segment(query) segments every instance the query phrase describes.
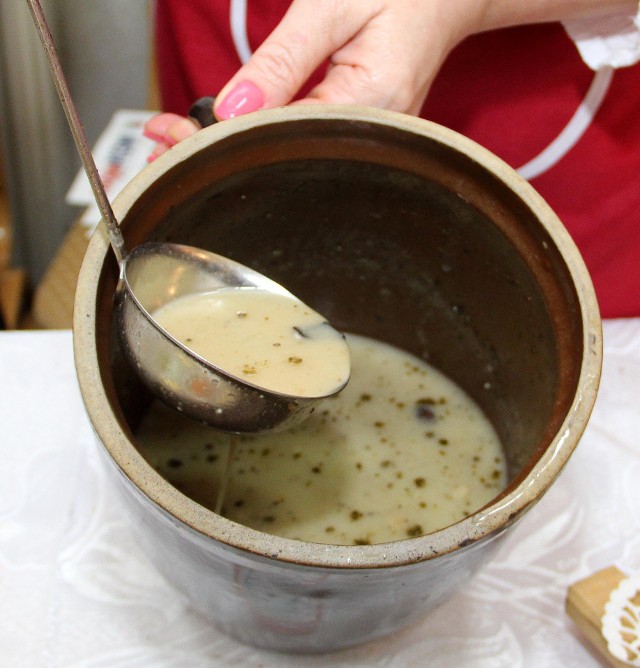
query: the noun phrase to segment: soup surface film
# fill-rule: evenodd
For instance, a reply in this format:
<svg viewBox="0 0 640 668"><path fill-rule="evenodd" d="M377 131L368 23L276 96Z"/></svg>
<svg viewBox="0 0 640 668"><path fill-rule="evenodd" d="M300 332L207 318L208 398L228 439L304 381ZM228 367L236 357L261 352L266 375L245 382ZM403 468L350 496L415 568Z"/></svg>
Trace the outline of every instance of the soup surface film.
<svg viewBox="0 0 640 668"><path fill-rule="evenodd" d="M257 436L233 436L196 423L157 403L144 418L137 433L139 450L161 475L192 499L214 511L221 486L225 485L221 514L230 519L263 532L311 542L349 545L390 542L426 534L458 521L492 500L506 485L506 462L496 431L475 403L443 374L416 357L384 343L353 335L346 335L351 354L351 380L338 395L324 400L306 422L288 431Z"/></svg>

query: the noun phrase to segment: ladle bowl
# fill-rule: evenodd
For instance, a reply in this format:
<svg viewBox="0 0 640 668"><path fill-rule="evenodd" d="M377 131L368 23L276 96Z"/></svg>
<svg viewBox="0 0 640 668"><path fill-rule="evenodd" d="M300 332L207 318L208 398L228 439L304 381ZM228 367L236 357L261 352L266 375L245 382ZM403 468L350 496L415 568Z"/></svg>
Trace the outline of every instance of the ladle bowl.
<svg viewBox="0 0 640 668"><path fill-rule="evenodd" d="M166 303L184 296L231 287L261 288L275 294L293 296L286 289L263 275L225 257L187 245L150 242L136 246L125 259L123 277L117 290L116 311L122 350L140 378L152 392L166 403L192 418L226 431L255 433L287 428L303 420L313 410L319 398L298 397L266 390L236 378L198 356L159 327L152 314Z"/></svg>

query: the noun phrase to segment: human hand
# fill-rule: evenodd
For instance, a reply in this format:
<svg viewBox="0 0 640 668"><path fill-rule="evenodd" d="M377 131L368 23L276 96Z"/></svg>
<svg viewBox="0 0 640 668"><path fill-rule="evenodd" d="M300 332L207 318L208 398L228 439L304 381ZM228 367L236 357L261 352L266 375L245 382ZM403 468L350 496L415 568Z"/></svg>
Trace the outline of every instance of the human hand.
<svg viewBox="0 0 640 668"><path fill-rule="evenodd" d="M215 108L216 116L222 120L262 108L271 108L289 104L312 73L325 61L330 61L325 77L300 103L336 103L369 105L415 114L419 112L430 85L447 54L472 29L473 6L484 4L479 0L351 0L293 0L285 17L249 60L219 92Z"/></svg>
<svg viewBox="0 0 640 668"><path fill-rule="evenodd" d="M285 17L249 60L224 87L215 106L216 118L223 120L262 108L278 107L290 103L310 75L328 58L329 64L325 78L301 103L352 103L375 106L413 113L418 113L437 69L452 47L466 34L463 28L466 23L455 9L466 3L447 0L352 0L347 3L336 0L293 0ZM160 114L145 124L145 135L158 142L148 160L154 159L198 129L197 123L174 114ZM444 13L442 7L450 8Z"/></svg>
<svg viewBox="0 0 640 668"><path fill-rule="evenodd" d="M325 77L300 103L332 103L368 105L413 114L419 113L431 84L444 60L457 44L471 34L514 25L602 16L617 13L636 14L638 0L348 0L293 0L284 18L248 61L218 93L214 111L220 120L257 110L289 104L313 72L328 59L329 65Z"/></svg>
<svg viewBox="0 0 640 668"><path fill-rule="evenodd" d="M334 103L367 105L414 114L419 112L431 84L447 55L465 37L475 33L516 24L566 19L631 11L638 0L349 0L293 0L284 18L271 34L217 95L214 110L217 119L222 120L260 109L282 106L290 103L313 72L326 60L330 62L324 79L297 103ZM147 123L147 134L158 141L151 159L166 151L171 146L196 131L197 125L186 119L170 114L162 114Z"/></svg>

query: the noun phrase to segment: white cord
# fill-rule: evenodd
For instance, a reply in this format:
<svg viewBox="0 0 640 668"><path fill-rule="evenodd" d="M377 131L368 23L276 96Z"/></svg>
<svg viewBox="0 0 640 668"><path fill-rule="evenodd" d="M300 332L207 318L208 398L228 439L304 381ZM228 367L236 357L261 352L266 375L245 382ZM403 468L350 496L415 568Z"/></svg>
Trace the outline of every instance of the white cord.
<svg viewBox="0 0 640 668"><path fill-rule="evenodd" d="M248 61L252 54L251 48L249 44L247 32L247 0L230 0L230 25L232 37L236 50L242 64L244 64Z"/></svg>
<svg viewBox="0 0 640 668"><path fill-rule="evenodd" d="M605 98L613 77L613 70L610 66L596 72L585 97L568 123L556 138L542 151L535 157L517 170L524 178L530 180L544 173L560 161L582 137L592 122L597 112Z"/></svg>

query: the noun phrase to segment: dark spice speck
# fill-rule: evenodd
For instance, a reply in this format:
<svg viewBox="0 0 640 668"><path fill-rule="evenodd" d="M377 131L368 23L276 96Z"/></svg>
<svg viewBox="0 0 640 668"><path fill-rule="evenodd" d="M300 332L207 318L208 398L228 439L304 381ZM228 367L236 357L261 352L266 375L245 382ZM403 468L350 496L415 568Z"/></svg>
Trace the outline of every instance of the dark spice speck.
<svg viewBox="0 0 640 668"><path fill-rule="evenodd" d="M415 415L419 420L430 421L435 419L436 415L434 411L431 406L423 403L417 402L415 408Z"/></svg>

